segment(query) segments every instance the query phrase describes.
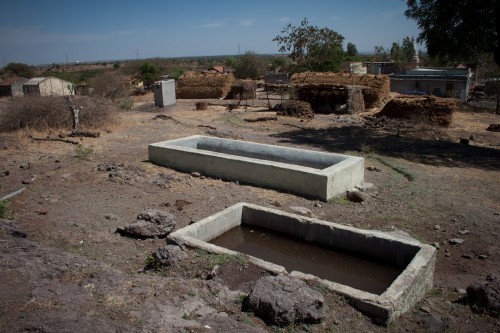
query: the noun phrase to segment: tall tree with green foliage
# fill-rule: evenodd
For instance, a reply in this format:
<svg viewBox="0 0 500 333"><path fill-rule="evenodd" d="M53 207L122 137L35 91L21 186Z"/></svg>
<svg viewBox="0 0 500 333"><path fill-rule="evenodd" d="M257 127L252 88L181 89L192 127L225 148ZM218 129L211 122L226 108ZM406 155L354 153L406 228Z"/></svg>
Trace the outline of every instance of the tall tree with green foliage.
<svg viewBox="0 0 500 333"><path fill-rule="evenodd" d="M393 43L390 50L390 56L392 61L397 64L400 65L405 61L405 55L401 46L398 42L393 42Z"/></svg>
<svg viewBox="0 0 500 333"><path fill-rule="evenodd" d="M26 64L22 63L9 63L3 69L6 74L10 76L17 76L27 78L31 78L35 76L35 72L34 68Z"/></svg>
<svg viewBox="0 0 500 333"><path fill-rule="evenodd" d="M411 62L413 58L416 54L416 51L414 47L413 40L409 37L408 36L404 38L402 44L402 50L404 54L405 58L405 59L407 62Z"/></svg>
<svg viewBox="0 0 500 333"><path fill-rule="evenodd" d="M235 74L237 78L244 79L257 79L263 76L265 73L267 65L266 60L261 56L248 50L245 54L240 57L236 66L235 70Z"/></svg>
<svg viewBox="0 0 500 333"><path fill-rule="evenodd" d="M407 8L405 16L416 21L421 32L418 37L418 42L425 42L429 56L458 61L474 61L484 53L494 53L495 62L500 66L500 21L500 0L407 0Z"/></svg>
<svg viewBox="0 0 500 333"><path fill-rule="evenodd" d="M237 59L235 57L231 56L225 59L225 66L233 68L235 68L237 64Z"/></svg>
<svg viewBox="0 0 500 333"><path fill-rule="evenodd" d="M349 42L346 47L346 54L348 58L353 59L357 57L358 55L358 53L357 48L355 44Z"/></svg>
<svg viewBox="0 0 500 333"><path fill-rule="evenodd" d="M340 34L328 28L319 28L316 26L310 26L308 20L304 19L298 27L289 24L281 31L282 35L277 36L272 40L278 42L280 52L290 52L290 56L297 64L297 71L306 71L308 70L322 72L340 70L344 56L343 45L344 37Z"/></svg>
<svg viewBox="0 0 500 333"><path fill-rule="evenodd" d="M140 73L139 77L143 82L145 88L147 89L151 89L152 84L159 79L160 72L158 68L155 64L148 62L144 62L140 67Z"/></svg>

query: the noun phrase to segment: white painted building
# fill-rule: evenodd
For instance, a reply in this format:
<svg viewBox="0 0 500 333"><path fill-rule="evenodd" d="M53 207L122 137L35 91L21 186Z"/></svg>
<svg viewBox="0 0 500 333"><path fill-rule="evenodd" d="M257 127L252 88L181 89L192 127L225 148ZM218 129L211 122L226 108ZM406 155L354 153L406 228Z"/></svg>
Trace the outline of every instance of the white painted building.
<svg viewBox="0 0 500 333"><path fill-rule="evenodd" d="M30 95L47 96L58 96L73 95L74 93L73 85L71 82L67 81L54 77L38 77L29 80L23 84L23 92L26 96Z"/></svg>

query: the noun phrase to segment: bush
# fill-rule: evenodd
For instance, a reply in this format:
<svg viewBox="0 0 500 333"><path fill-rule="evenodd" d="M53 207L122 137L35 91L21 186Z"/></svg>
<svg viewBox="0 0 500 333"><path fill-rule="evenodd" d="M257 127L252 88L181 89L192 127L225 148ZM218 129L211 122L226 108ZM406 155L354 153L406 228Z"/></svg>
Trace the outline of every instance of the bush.
<svg viewBox="0 0 500 333"><path fill-rule="evenodd" d="M43 131L51 129L71 129L73 120L69 106L63 96L54 96L42 97L30 96L28 97L13 99L1 104L0 113L0 131L12 131L20 129L30 129ZM82 128L99 128L115 121L116 119L117 108L110 100L103 98L94 98L86 96L73 96L73 101L75 105L83 107L80 113L80 124Z"/></svg>

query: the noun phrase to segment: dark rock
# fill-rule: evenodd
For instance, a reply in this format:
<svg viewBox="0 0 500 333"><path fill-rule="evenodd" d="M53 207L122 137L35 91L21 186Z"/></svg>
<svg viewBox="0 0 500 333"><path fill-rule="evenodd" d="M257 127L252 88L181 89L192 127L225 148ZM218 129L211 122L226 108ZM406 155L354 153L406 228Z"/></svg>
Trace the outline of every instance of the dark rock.
<svg viewBox="0 0 500 333"><path fill-rule="evenodd" d="M193 172L192 171L191 176L196 177L201 177L201 174L198 172Z"/></svg>
<svg viewBox="0 0 500 333"><path fill-rule="evenodd" d="M467 288L467 302L470 306L473 312L478 313L487 313L494 317L500 317L500 280L495 276L488 276L485 281L477 281L471 284Z"/></svg>
<svg viewBox="0 0 500 333"><path fill-rule="evenodd" d="M29 179L24 179L26 180L22 180L22 184L28 185L33 183L32 182L30 179Z"/></svg>
<svg viewBox="0 0 500 333"><path fill-rule="evenodd" d="M122 228L117 228L117 232L125 236L135 237L145 239L143 238L166 237L175 227L175 216L165 211L154 209L147 209L137 215L137 220L130 224Z"/></svg>
<svg viewBox="0 0 500 333"><path fill-rule="evenodd" d="M104 215L105 219L110 220L116 220L114 221L118 220L118 216L114 214L106 214Z"/></svg>
<svg viewBox="0 0 500 333"><path fill-rule="evenodd" d="M0 219L0 234L7 234L14 237L19 238L26 238L27 236L25 232L19 227L15 221L3 219Z"/></svg>
<svg viewBox="0 0 500 333"><path fill-rule="evenodd" d="M324 298L320 293L308 287L304 281L284 275L280 275L275 277L271 276L262 277L255 283L249 296L244 299L244 308L252 312L257 316L273 324L284 325L303 322L308 323L319 322L324 317L323 308Z"/></svg>
<svg viewBox="0 0 500 333"><path fill-rule="evenodd" d="M469 139L465 138L460 138L460 143L466 145L468 145L470 141Z"/></svg>
<svg viewBox="0 0 500 333"><path fill-rule="evenodd" d="M421 327L423 332L430 333L443 333L448 331L449 326L448 322L439 315L435 313L431 312L432 313L426 313L417 317L418 322ZM417 332L421 332L418 329Z"/></svg>
<svg viewBox="0 0 500 333"><path fill-rule="evenodd" d="M500 132L500 124L490 124L486 130L489 131L496 132Z"/></svg>
<svg viewBox="0 0 500 333"><path fill-rule="evenodd" d="M347 199L353 202L362 202L368 199L368 196L364 193L360 191L355 190L353 191L348 191L346 194Z"/></svg>
<svg viewBox="0 0 500 333"><path fill-rule="evenodd" d="M459 245L463 244L464 240L462 239L458 239L454 238L456 239L449 239L449 244L454 245Z"/></svg>
<svg viewBox="0 0 500 333"><path fill-rule="evenodd" d="M166 245L165 247L161 248L152 255L153 259L153 263L148 263L145 269L149 269L153 268L157 269L161 267L162 268L169 268L178 266L179 262L188 258L188 256L179 246L173 245ZM152 265L156 265L156 267L151 267Z"/></svg>

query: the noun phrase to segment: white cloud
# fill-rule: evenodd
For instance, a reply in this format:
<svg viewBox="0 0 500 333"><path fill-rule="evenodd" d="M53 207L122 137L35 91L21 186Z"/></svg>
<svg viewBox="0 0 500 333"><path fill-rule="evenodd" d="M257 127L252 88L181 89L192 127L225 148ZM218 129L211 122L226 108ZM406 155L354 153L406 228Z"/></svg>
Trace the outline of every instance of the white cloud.
<svg viewBox="0 0 500 333"><path fill-rule="evenodd" d="M199 26L201 28L216 28L222 26L222 23L209 23Z"/></svg>
<svg viewBox="0 0 500 333"><path fill-rule="evenodd" d="M254 24L255 23L255 19L244 19L246 20L240 20L239 23L241 26L250 26Z"/></svg>

